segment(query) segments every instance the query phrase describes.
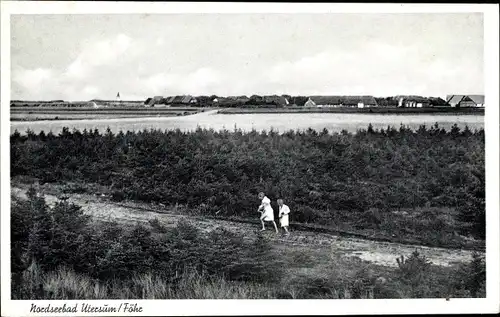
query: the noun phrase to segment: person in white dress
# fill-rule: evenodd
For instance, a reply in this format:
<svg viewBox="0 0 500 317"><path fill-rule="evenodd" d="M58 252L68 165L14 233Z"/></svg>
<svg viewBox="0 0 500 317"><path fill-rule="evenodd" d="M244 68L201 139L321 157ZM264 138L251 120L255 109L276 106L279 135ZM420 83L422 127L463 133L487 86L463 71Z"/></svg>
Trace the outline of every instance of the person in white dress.
<svg viewBox="0 0 500 317"><path fill-rule="evenodd" d="M258 196L261 200L261 204L258 209L258 212L262 213L260 219L262 224L262 228L261 231L265 231L265 222L272 222L276 231L276 233L278 233L278 229L276 224L274 220L274 211L272 208L271 204L271 200L267 197L265 195L262 191Z"/></svg>
<svg viewBox="0 0 500 317"><path fill-rule="evenodd" d="M283 203L283 199L278 199L279 213L280 224L283 229L284 229L287 235L289 234L288 228L289 226L289 216L290 210L288 206Z"/></svg>

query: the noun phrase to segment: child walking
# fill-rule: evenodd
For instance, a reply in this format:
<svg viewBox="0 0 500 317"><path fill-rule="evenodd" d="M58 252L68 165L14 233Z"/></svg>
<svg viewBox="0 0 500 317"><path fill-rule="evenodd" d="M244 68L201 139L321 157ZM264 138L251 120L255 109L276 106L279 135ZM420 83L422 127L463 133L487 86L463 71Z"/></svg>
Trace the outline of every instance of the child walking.
<svg viewBox="0 0 500 317"><path fill-rule="evenodd" d="M290 210L288 206L283 203L283 199L278 199L277 202L278 202L279 210L279 215L280 223L281 227L285 230L287 236L288 234L289 236L288 226L289 228L289 216Z"/></svg>
<svg viewBox="0 0 500 317"><path fill-rule="evenodd" d="M261 231L265 231L265 221L270 222L272 222L276 231L276 233L278 233L278 229L276 224L274 220L274 212L271 206L271 200L267 197L265 195L262 191L258 196L261 200L261 204L258 209L258 211L262 213L260 219L262 224L262 228Z"/></svg>

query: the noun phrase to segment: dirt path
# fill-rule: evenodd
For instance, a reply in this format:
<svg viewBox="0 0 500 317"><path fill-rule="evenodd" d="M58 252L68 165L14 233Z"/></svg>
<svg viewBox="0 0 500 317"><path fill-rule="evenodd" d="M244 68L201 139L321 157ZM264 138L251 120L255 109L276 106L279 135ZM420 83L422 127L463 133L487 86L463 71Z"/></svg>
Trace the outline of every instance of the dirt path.
<svg viewBox="0 0 500 317"><path fill-rule="evenodd" d="M289 237L273 233L269 228L267 234L274 243L286 244L290 248L318 247L325 248L331 254L341 254L347 257L358 257L366 261L385 266L397 267L396 258L402 255L407 256L416 250L437 265L448 266L458 263L471 261L472 251L399 244L397 243L381 242L336 236L331 234L303 231L292 231ZM155 218L167 226L173 226L181 219L187 219L192 222L203 231L208 231L221 226L231 231L239 233L250 239L254 238L260 229L260 225L197 217L190 217L169 211L159 206L155 207L155 212L146 210L132 203L128 205L111 202L102 197L85 194L72 194L67 200L81 206L84 212L100 220L111 220L123 223L146 222ZM25 199L27 187L11 187L12 195ZM46 202L51 206L59 200L55 195L44 193Z"/></svg>

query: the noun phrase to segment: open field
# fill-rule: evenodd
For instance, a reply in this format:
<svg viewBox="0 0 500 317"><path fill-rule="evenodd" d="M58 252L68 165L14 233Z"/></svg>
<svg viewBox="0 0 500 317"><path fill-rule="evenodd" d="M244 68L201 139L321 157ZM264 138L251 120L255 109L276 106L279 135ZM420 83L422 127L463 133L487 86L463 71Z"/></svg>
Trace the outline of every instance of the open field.
<svg viewBox="0 0 500 317"><path fill-rule="evenodd" d="M10 104L11 108L28 108L32 107L41 108L69 108L73 109L93 107L95 105L99 106L103 106L115 108L133 108L144 107L144 101L140 100L135 101L129 100L120 101L108 100L101 100L79 101L65 101L61 100L47 101L19 100L11 100Z"/></svg>
<svg viewBox="0 0 500 317"><path fill-rule="evenodd" d="M51 120L84 120L107 119L132 118L159 117L186 116L210 110L211 109L193 108L180 108L175 107L169 108L164 107L162 108L101 108L68 108L46 107L42 108L38 107L25 107L21 108L11 108L10 115L11 121L28 121Z"/></svg>
<svg viewBox="0 0 500 317"><path fill-rule="evenodd" d="M143 107L101 107L97 108L89 107L75 108L53 107L25 107L21 108L11 107L11 112L23 112L27 111L44 113L51 112L49 113L58 112L69 112L73 113L86 112L93 112L97 113L104 112L115 112L122 113L120 112L131 113L166 112L173 111L206 111L218 108L189 107L147 107L141 106Z"/></svg>
<svg viewBox="0 0 500 317"><path fill-rule="evenodd" d="M379 107L362 108L346 107L340 107L336 108L324 107L320 108L316 107L295 107L273 108L267 108L264 107L260 108L231 108L223 109L218 111L219 114L244 114L267 113L349 113L372 114L451 114L455 115L460 114L467 114L484 115L484 108L463 108L441 107L415 108L401 108Z"/></svg>
<svg viewBox="0 0 500 317"><path fill-rule="evenodd" d="M108 114L102 113L98 114L90 113L80 113L76 114L70 113L55 114L43 113L39 114L31 113L21 113L11 114L10 121L33 121L56 120L84 120L107 119L113 119L134 118L157 117L167 117L188 115L192 113L182 111L176 112L172 111L159 114L122 114L114 113Z"/></svg>
<svg viewBox="0 0 500 317"><path fill-rule="evenodd" d="M389 125L399 130L400 124L415 130L422 125L429 127L436 125L449 131L455 123L463 130L466 126L472 130L484 128L484 115L436 114L372 114L350 113L252 113L227 115L223 114L218 114L216 109L201 109L200 112L189 115L175 116L148 116L148 111L141 112L147 115L130 118L115 118L109 119L99 118L92 120L55 120L33 121L11 121L11 133L17 130L21 133L26 133L27 128L36 133L43 131L47 133L51 131L56 134L61 132L64 127L73 128L81 130L95 130L104 131L109 127L114 133L130 131L141 131L145 129L162 129L188 131L193 131L199 128L212 129L219 131L226 129L232 130L236 128L246 132L254 130L261 131L275 131L286 132L291 129L306 130L310 128L319 131L326 129L332 133L346 131L355 133L358 129L364 129L370 124L376 129L386 129ZM170 108L157 109L165 115L174 110L187 111L186 109Z"/></svg>

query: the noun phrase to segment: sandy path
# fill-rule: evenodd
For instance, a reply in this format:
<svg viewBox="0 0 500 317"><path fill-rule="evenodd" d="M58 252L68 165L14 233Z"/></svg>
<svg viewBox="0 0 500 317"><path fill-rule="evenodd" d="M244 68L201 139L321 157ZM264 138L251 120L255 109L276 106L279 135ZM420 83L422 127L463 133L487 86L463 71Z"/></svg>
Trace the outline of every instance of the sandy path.
<svg viewBox="0 0 500 317"><path fill-rule="evenodd" d="M304 231L294 231L287 237L280 234L274 234L269 228L267 234L273 242L285 244L290 248L297 247L303 248L308 246L325 248L331 254L342 254L348 257L358 257L366 261L385 266L397 267L396 258L402 255L407 256L416 250L438 266L449 266L457 263L471 261L473 251L399 244L395 243L372 241L353 238L341 237L329 234ZM199 217L189 217L168 211L161 207L148 207L148 209L156 208L157 212L145 210L133 204L126 205L107 201L105 197L98 197L86 194L72 194L68 200L82 207L83 211L97 219L104 220L111 220L123 223L146 222L152 219L156 218L166 226L173 226L181 219L188 219L203 231L208 231L220 226L234 232L240 233L250 239L254 238L259 230L261 225L249 224L216 219L210 219ZM27 188L11 187L12 194L17 197L25 199ZM51 207L59 200L56 196L45 193L45 200Z"/></svg>

